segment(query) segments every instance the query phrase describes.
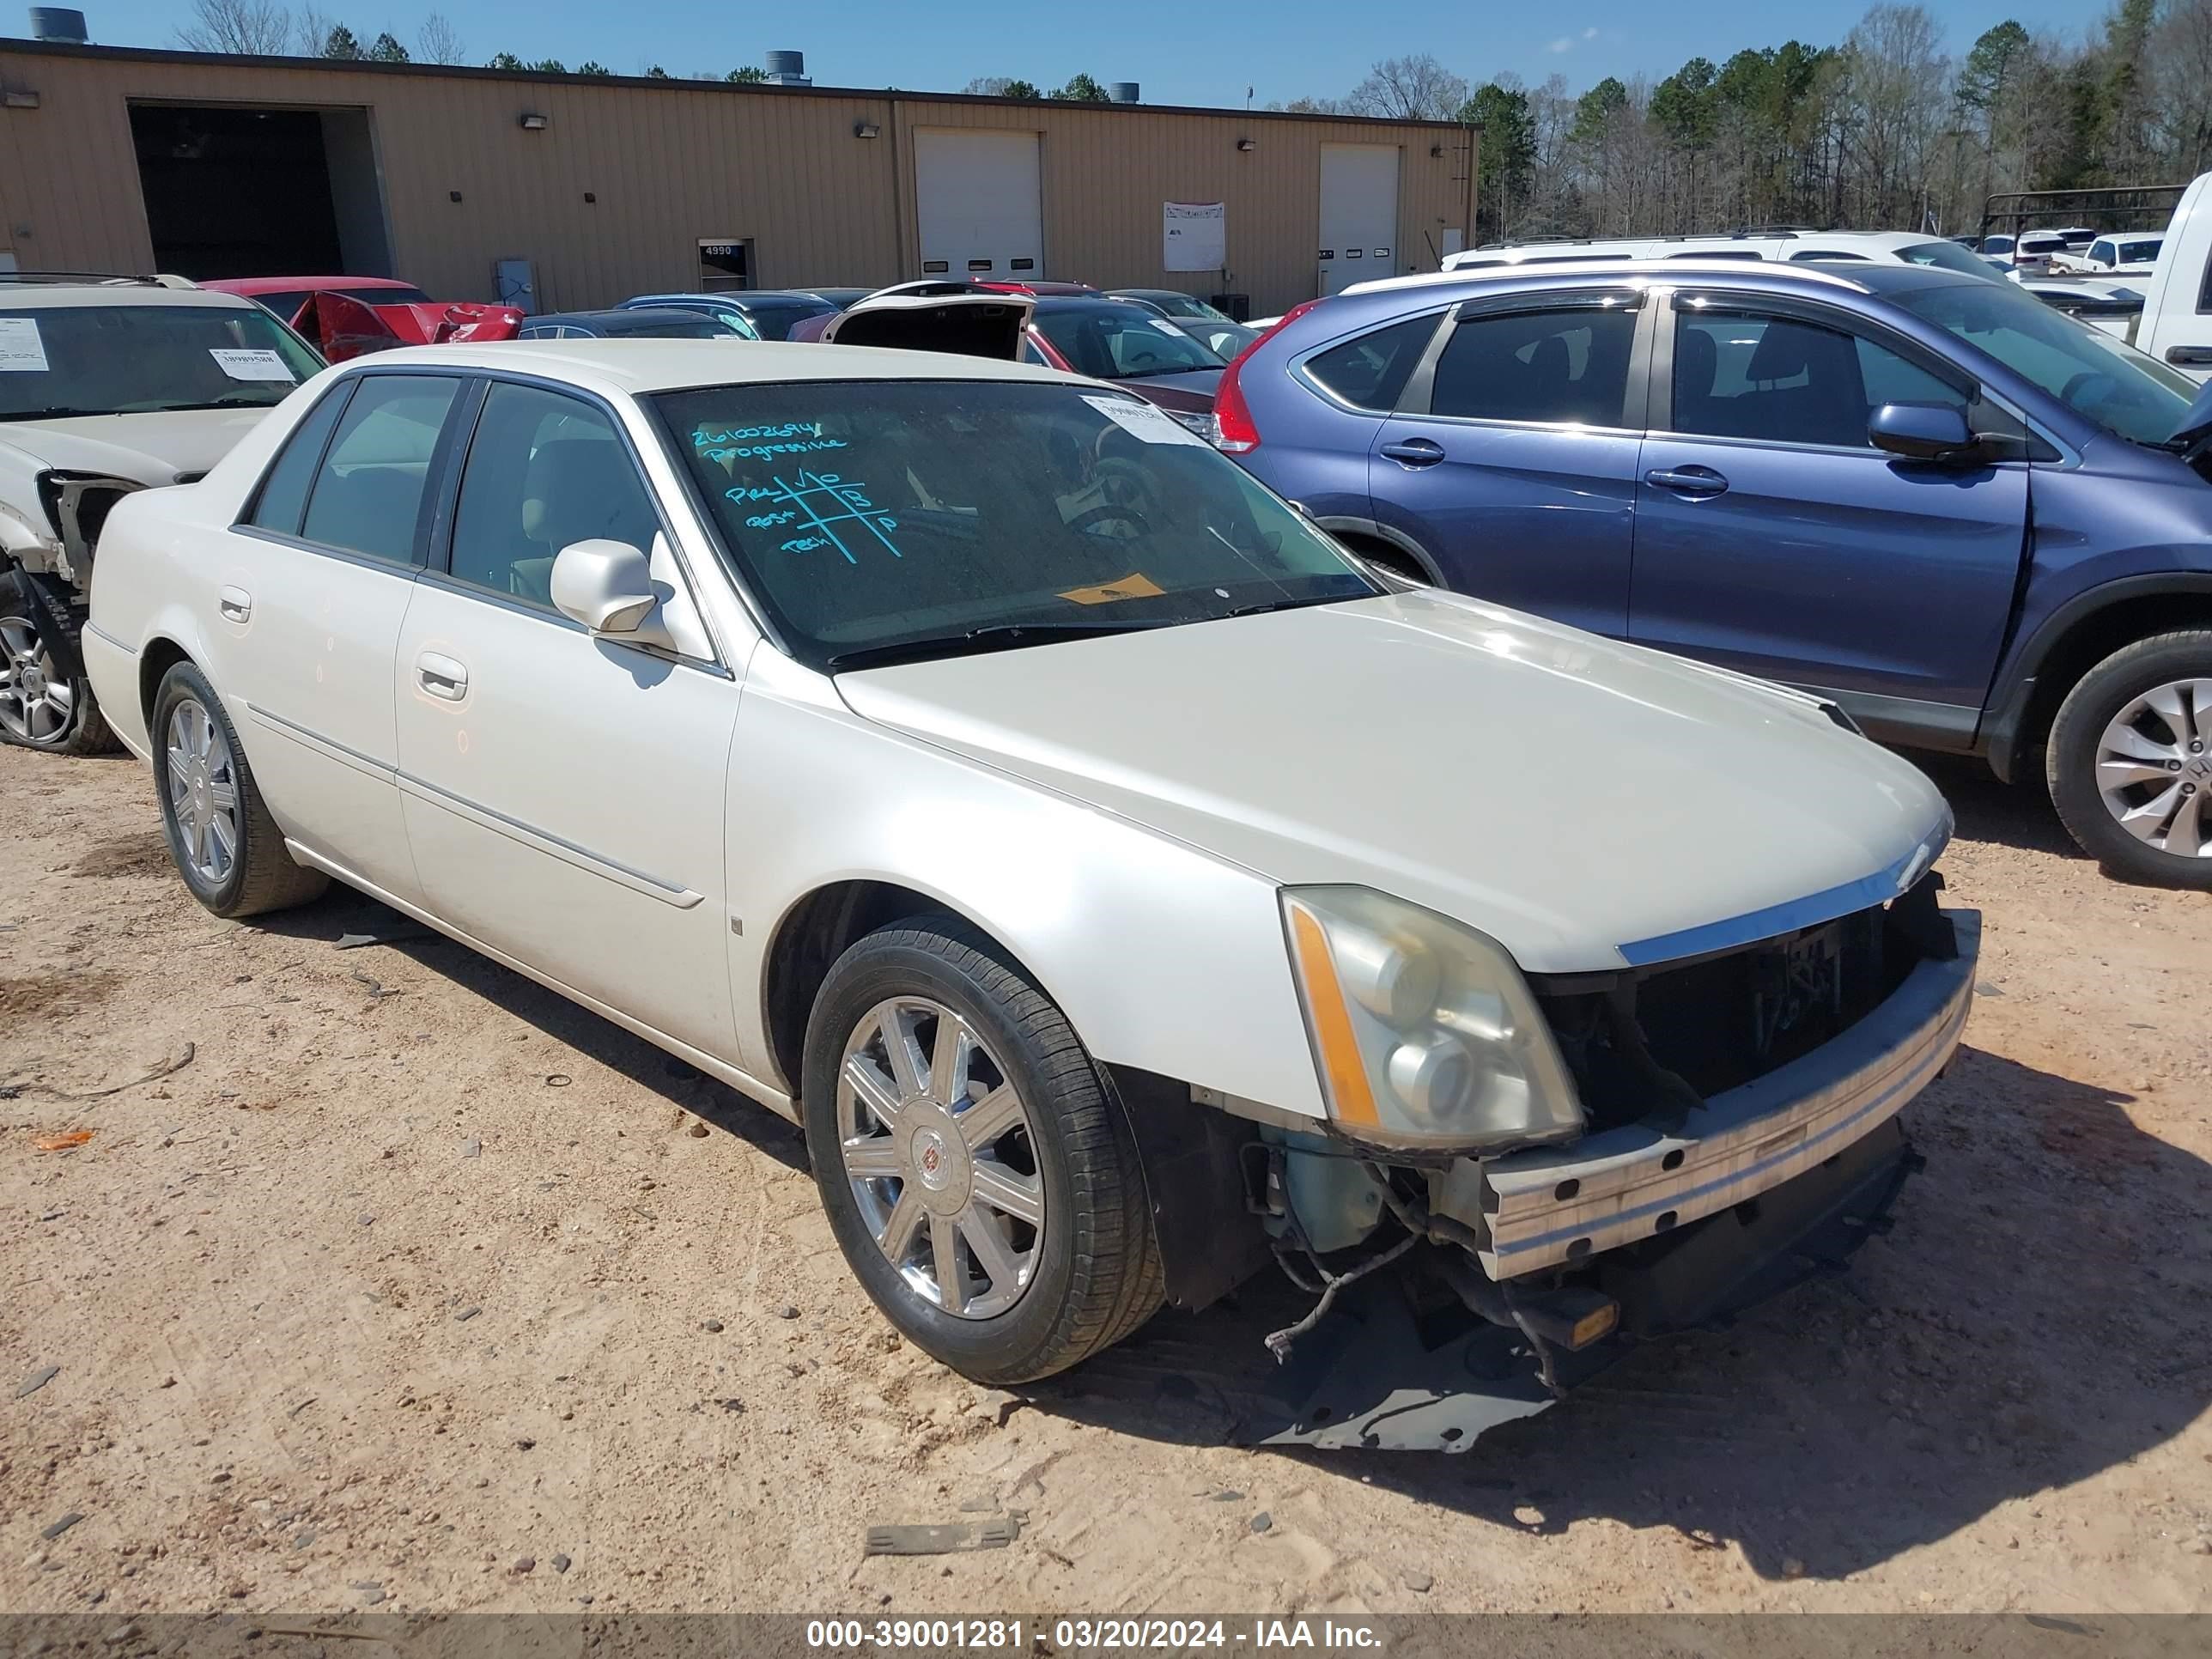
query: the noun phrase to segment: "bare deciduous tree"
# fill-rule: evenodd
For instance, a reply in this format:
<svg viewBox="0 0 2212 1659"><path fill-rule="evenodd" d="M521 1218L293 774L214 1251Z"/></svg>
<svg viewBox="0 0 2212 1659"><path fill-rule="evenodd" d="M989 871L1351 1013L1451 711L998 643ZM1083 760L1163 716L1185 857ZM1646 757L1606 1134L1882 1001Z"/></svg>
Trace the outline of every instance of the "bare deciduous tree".
<svg viewBox="0 0 2212 1659"><path fill-rule="evenodd" d="M177 30L176 38L181 46L193 51L251 55L282 55L289 49L295 35L291 12L277 0L194 0L191 21Z"/></svg>
<svg viewBox="0 0 2212 1659"><path fill-rule="evenodd" d="M458 29L443 14L434 12L425 18L417 33L417 55L420 61L438 64L458 64L465 61L465 48Z"/></svg>
<svg viewBox="0 0 2212 1659"><path fill-rule="evenodd" d="M1450 71L1428 53L1377 61L1369 74L1342 101L1348 112L1403 119L1445 120L1452 118L1468 99L1470 91L1466 79Z"/></svg>

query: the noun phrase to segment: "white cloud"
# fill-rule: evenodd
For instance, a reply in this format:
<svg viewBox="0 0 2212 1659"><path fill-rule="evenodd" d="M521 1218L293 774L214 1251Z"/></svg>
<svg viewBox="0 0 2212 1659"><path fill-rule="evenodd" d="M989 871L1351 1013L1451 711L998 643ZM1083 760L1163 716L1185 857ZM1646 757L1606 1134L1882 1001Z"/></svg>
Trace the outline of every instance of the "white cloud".
<svg viewBox="0 0 2212 1659"><path fill-rule="evenodd" d="M1586 41L1592 40L1597 38L1600 30L1594 26L1584 27L1582 33L1582 39Z"/></svg>
<svg viewBox="0 0 2212 1659"><path fill-rule="evenodd" d="M1595 25L1582 28L1578 36L1568 35L1557 38L1548 43L1546 50L1551 54L1563 54L1571 51L1578 42L1589 42L1598 38L1600 31Z"/></svg>

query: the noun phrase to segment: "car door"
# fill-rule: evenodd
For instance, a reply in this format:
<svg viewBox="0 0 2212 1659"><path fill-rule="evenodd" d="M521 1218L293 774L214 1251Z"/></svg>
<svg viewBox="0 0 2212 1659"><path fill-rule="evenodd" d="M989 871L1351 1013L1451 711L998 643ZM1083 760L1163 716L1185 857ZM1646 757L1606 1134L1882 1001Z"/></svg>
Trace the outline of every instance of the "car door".
<svg viewBox="0 0 2212 1659"><path fill-rule="evenodd" d="M270 811L289 838L397 899L420 900L395 785L397 743L391 686L392 657L426 548L444 428L453 415L463 381L454 376L369 370L339 380L293 431L251 499L208 592L216 610L208 635L214 682L222 688Z"/></svg>
<svg viewBox="0 0 2212 1659"><path fill-rule="evenodd" d="M1960 465L1906 460L1875 449L1867 439L1871 410L1885 403L1951 404L1978 431L2011 422L1981 398L1968 375L1906 338L1829 305L1679 290L1660 328L1652 392L1653 430L1643 445L1629 635L1639 642L1843 695L1856 714L1923 741L1970 738L2002 642L2027 534L2028 468L2024 460Z"/></svg>
<svg viewBox="0 0 2212 1659"><path fill-rule="evenodd" d="M429 907L443 920L558 981L687 1044L733 1061L734 1036L725 938L725 782L739 688L714 655L630 437L611 405L538 384L493 379L473 398L433 554L402 626L396 658L399 783L408 835ZM552 565L562 547L599 538L648 550L664 616L682 649L670 653L594 635L553 607Z"/></svg>
<svg viewBox="0 0 2212 1659"><path fill-rule="evenodd" d="M1370 448L1368 476L1376 520L1426 549L1447 586L1618 637L1626 627L1644 375L1634 371L1643 295L1630 289L1586 289L1468 301L1438 336Z"/></svg>

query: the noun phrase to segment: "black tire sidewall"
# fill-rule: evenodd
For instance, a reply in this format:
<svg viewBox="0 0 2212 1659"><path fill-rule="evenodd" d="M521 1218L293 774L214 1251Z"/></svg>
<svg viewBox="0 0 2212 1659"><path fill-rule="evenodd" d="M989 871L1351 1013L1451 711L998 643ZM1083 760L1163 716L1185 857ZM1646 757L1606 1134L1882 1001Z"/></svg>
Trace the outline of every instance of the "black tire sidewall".
<svg viewBox="0 0 2212 1659"><path fill-rule="evenodd" d="M182 662L168 670L155 693L147 738L165 836L173 863L188 889L201 904L218 915L228 915L239 905L250 877L257 821L255 787L239 737L219 696L197 666ZM240 842L229 873L222 883L210 885L201 878L183 846L169 789L167 733L171 715L180 703L188 700L199 703L222 733L231 754L238 798L236 817Z"/></svg>
<svg viewBox="0 0 2212 1659"><path fill-rule="evenodd" d="M2153 687L2187 678L2212 678L2212 633L2150 643L2150 648L2120 652L2090 671L2066 698L2051 732L2046 778L2059 815L2078 843L2112 874L2148 884L2197 888L2212 887L2212 860L2167 853L2134 838L2113 817L2096 785L2095 773L2100 744L2106 726L2127 703Z"/></svg>
<svg viewBox="0 0 2212 1659"><path fill-rule="evenodd" d="M1074 1276L1078 1197L1068 1152L1060 1134L1060 1105L1041 1069L1032 1044L998 999L945 958L920 946L904 933L865 939L842 957L823 983L810 1021L803 1063L802 1115L812 1170L833 1233L864 1288L899 1331L927 1352L964 1374L1008 1376L1026 1371L1053 1346ZM908 1287L878 1246L852 1194L842 1160L837 1112L838 1079L845 1042L867 1011L891 997L930 995L959 1012L983 1038L1029 1108L1032 1142L1045 1193L1046 1218L1038 1265L1030 1284L1013 1309L988 1319L961 1318L927 1304Z"/></svg>
<svg viewBox="0 0 2212 1659"><path fill-rule="evenodd" d="M60 669L72 696L70 722L58 736L39 742L6 735L3 741L39 753L70 754L76 751L88 722L97 718L94 693L71 639L57 636L58 623L51 605L29 574L16 568L0 574L0 616L16 618L29 625L44 646L48 658Z"/></svg>

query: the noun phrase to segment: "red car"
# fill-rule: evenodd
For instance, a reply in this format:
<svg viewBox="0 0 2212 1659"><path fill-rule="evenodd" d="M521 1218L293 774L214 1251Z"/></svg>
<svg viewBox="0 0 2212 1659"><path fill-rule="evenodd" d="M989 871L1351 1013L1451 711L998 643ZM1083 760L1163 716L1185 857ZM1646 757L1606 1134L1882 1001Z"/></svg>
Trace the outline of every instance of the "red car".
<svg viewBox="0 0 2212 1659"><path fill-rule="evenodd" d="M392 279L356 276L295 276L210 280L199 286L254 299L317 344L326 359L332 362L404 345L514 338L526 313L516 307L468 302L439 302L413 285Z"/></svg>

